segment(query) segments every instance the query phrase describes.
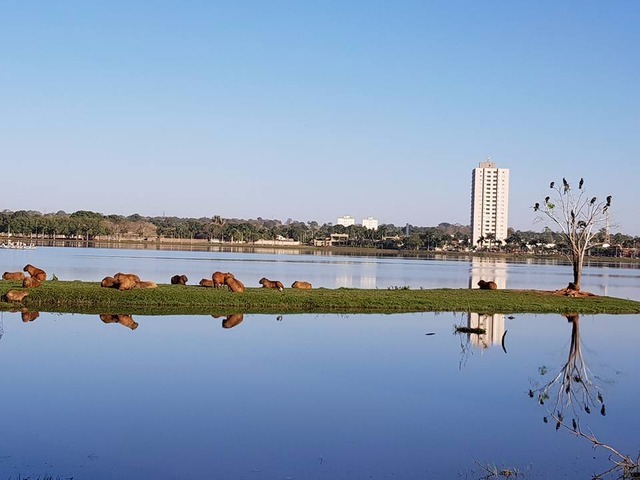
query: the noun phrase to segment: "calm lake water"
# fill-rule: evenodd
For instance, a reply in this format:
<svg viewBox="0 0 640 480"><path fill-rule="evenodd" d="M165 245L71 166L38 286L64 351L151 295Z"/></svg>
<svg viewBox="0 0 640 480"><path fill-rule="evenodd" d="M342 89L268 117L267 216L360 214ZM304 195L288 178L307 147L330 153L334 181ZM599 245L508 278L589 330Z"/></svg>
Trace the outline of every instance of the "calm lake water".
<svg viewBox="0 0 640 480"><path fill-rule="evenodd" d="M639 315L599 315L568 319L560 315L492 315L440 313L381 315L248 315L225 318L205 316L142 316L114 318L41 312L33 321L19 313L0 312L0 383L1 387L0 478L149 479L480 479L490 474L484 466L518 470L528 479L587 479L612 467L608 452L556 424L550 413L561 411L569 428L573 419L581 430L635 458L640 451L640 421L636 411L640 389ZM232 271L250 287L264 275L287 284L299 279L330 288L344 286L378 288L393 286L465 288L490 275L504 288L560 288L570 281L570 267L547 264L513 264L486 262L224 253L174 252L62 248L40 248L34 251L0 251L0 269L14 271L31 262L62 280L98 280L119 271L137 272L143 279L166 283L173 274L187 274L192 285L215 270ZM591 292L639 300L640 269L609 267L587 267L582 287ZM485 335L455 333L455 325L485 327Z"/></svg>

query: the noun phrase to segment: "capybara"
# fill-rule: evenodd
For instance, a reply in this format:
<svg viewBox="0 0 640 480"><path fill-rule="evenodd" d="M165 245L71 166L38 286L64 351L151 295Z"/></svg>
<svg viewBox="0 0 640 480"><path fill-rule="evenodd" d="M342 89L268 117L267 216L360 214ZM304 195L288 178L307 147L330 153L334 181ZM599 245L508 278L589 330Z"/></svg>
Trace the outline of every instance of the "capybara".
<svg viewBox="0 0 640 480"><path fill-rule="evenodd" d="M31 277L35 278L41 282L46 280L46 273L42 269L35 267L31 264L27 264L23 269L23 271L28 272Z"/></svg>
<svg viewBox="0 0 640 480"><path fill-rule="evenodd" d="M232 314L227 316L222 322L222 327L226 329L231 328L232 328L237 325L243 321L243 314L239 313L241 314Z"/></svg>
<svg viewBox="0 0 640 480"><path fill-rule="evenodd" d="M118 288L119 285L114 278L115 277L107 276L101 282L101 287L110 288Z"/></svg>
<svg viewBox="0 0 640 480"><path fill-rule="evenodd" d="M232 274L228 272L221 272L217 271L212 274L213 287L214 286L215 288L219 288L225 285L225 277L229 276L233 277L233 274Z"/></svg>
<svg viewBox="0 0 640 480"><path fill-rule="evenodd" d="M495 290L497 289L497 285L496 283L492 281L487 281L481 280L477 282L480 289Z"/></svg>
<svg viewBox="0 0 640 480"><path fill-rule="evenodd" d="M243 293L245 288L243 283L232 276L234 275L227 275L224 282L232 292Z"/></svg>
<svg viewBox="0 0 640 480"><path fill-rule="evenodd" d="M304 281L295 281L291 286L291 288L302 289L312 289L312 287L311 283Z"/></svg>
<svg viewBox="0 0 640 480"><path fill-rule="evenodd" d="M176 285L186 285L188 281L188 279L186 275L174 275L171 279L171 284Z"/></svg>
<svg viewBox="0 0 640 480"><path fill-rule="evenodd" d="M24 323L33 321L39 317L40 313L36 311L32 312L25 308L21 309L21 318Z"/></svg>
<svg viewBox="0 0 640 480"><path fill-rule="evenodd" d="M22 300L30 293L27 291L9 290L3 297L3 301L8 302L22 302Z"/></svg>
<svg viewBox="0 0 640 480"><path fill-rule="evenodd" d="M114 281L118 284L117 288L122 291L125 290L130 290L134 288L136 284L140 282L140 278L134 274L127 274L119 272L114 275Z"/></svg>
<svg viewBox="0 0 640 480"><path fill-rule="evenodd" d="M142 289L157 288L158 286L155 282L149 281L141 281L136 283L135 283L132 288L133 289Z"/></svg>
<svg viewBox="0 0 640 480"><path fill-rule="evenodd" d="M266 279L268 278L263 277L259 282L263 287L264 288L268 288L277 289L282 292L284 288L282 283L279 281L273 281Z"/></svg>
<svg viewBox="0 0 640 480"><path fill-rule="evenodd" d="M22 286L25 288L36 288L40 286L41 285L41 281L34 277L26 277L23 281Z"/></svg>
<svg viewBox="0 0 640 480"><path fill-rule="evenodd" d="M105 323L119 323L133 330L134 330L138 327L138 323L129 315L119 314L115 315L105 314L101 314L100 319Z"/></svg>
<svg viewBox="0 0 640 480"><path fill-rule="evenodd" d="M25 276L23 272L4 272L2 276L3 281L4 280L13 281L18 281L22 282L24 280Z"/></svg>
<svg viewBox="0 0 640 480"><path fill-rule="evenodd" d="M204 278L200 280L199 285L205 287L214 287L214 280Z"/></svg>
<svg viewBox="0 0 640 480"><path fill-rule="evenodd" d="M115 281L119 281L121 277L126 277L131 278L136 282L137 282L141 281L138 275L135 274L118 272L114 275Z"/></svg>

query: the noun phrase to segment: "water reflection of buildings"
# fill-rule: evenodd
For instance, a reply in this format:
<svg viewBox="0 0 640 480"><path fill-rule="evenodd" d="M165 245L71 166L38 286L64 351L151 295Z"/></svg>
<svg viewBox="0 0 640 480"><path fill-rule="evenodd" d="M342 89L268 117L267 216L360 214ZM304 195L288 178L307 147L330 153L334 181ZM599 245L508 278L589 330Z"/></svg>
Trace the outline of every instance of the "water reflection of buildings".
<svg viewBox="0 0 640 480"><path fill-rule="evenodd" d="M507 284L507 262L501 259L479 258L472 258L471 263L471 269L469 283L469 288L478 288L478 280L493 281L497 284L498 289L505 289Z"/></svg>
<svg viewBox="0 0 640 480"><path fill-rule="evenodd" d="M337 275L335 280L337 289L341 287L348 288L353 288L372 289L376 288L377 277L374 275L364 275L357 277L358 285L356 288L354 278L352 275Z"/></svg>
<svg viewBox="0 0 640 480"><path fill-rule="evenodd" d="M469 339L471 343L477 347L484 349L497 344L501 344L505 331L505 314L490 314L468 313L468 326L471 330L482 329L485 333L469 333Z"/></svg>
<svg viewBox="0 0 640 480"><path fill-rule="evenodd" d="M485 348L497 344L501 344L503 336L505 332L505 316L502 314L490 314L468 313L468 327L471 329L482 329L486 333L469 333L471 343L480 348ZM497 284L498 289L505 289L507 285L507 265L504 260L492 258L472 258L471 265L469 283L469 288L479 288L478 283L480 280L493 281Z"/></svg>

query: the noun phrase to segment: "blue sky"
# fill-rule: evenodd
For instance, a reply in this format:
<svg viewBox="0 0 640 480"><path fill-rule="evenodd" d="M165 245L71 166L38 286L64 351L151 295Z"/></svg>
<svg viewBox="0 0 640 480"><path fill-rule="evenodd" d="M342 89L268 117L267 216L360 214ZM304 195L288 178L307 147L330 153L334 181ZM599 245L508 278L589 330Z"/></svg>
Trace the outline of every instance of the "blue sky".
<svg viewBox="0 0 640 480"><path fill-rule="evenodd" d="M640 235L640 218L637 214L640 139L640 2L541 1L529 2L491 1L196 1L0 1L0 155L3 175L0 209L52 211L90 210L105 213L194 217L211 216L333 222L341 215L374 216L384 223L430 226L443 222L469 224L471 170L488 156L500 167L511 169L510 226L520 230L542 230L530 206L547 194L550 180L584 178L589 195L613 195L613 230Z"/></svg>

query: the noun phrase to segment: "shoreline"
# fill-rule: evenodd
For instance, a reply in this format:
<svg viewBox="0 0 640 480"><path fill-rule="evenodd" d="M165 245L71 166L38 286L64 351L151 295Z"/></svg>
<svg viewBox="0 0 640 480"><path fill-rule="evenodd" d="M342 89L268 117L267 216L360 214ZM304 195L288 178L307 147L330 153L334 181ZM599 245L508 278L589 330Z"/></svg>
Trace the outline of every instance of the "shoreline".
<svg viewBox="0 0 640 480"><path fill-rule="evenodd" d="M162 239L146 240L124 239L117 240L111 239L88 240L68 239L49 239L12 236L12 240L32 244L37 248L57 247L76 248L93 248L174 251L258 253L313 255L367 256L373 257L421 259L467 259L480 258L503 259L507 261L518 263L530 260L547 260L570 264L566 256L559 254L540 255L523 252L471 252L442 250L438 251L421 251L379 249L367 247L318 246L306 245L287 245L286 242L272 245L229 242L209 242L205 240L181 239ZM614 263L640 265L640 258L619 257L586 256L584 265ZM5 236L0 237L0 242L9 239Z"/></svg>

